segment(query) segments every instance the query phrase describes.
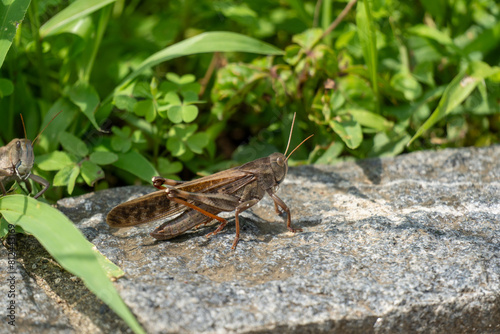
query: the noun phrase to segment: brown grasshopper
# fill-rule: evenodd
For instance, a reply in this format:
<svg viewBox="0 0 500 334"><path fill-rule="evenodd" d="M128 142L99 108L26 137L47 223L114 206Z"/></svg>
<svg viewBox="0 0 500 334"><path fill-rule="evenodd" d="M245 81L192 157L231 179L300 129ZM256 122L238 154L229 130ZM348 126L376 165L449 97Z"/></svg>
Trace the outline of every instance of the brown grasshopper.
<svg viewBox="0 0 500 334"><path fill-rule="evenodd" d="M32 142L28 139L13 139L6 145L0 148L0 189L3 195L7 194L4 184L14 181L21 182L22 180L25 184L29 193L32 191L31 186L27 180L28 178L43 186L42 190L34 196L35 199L39 197L49 188L50 184L46 179L30 173L34 163L34 159L33 146L36 141L53 119L59 115L59 111L52 119L42 131L37 136ZM26 138L26 132L24 126L24 122L21 115L22 123Z"/></svg>
<svg viewBox="0 0 500 334"><path fill-rule="evenodd" d="M112 227L126 227L151 222L163 223L150 234L158 240L166 240L179 235L192 228L209 222L214 219L218 220L220 224L217 229L205 236L209 237L215 235L223 229L227 223L226 219L216 216L221 212L235 211L236 234L231 248L236 249L240 234L239 217L240 213L250 208L260 201L266 192L273 200L276 212L281 215L284 211L287 215L287 228L292 232L302 231L291 226L291 217L289 208L275 193L279 184L284 180L288 170L287 160L294 151L312 135L300 143L287 157L286 153L290 143L295 115L294 116L290 136L285 154L274 153L267 157L258 159L236 167L194 180L186 182L167 179L157 176L152 179L153 185L160 190L121 204L113 208L107 215L107 223ZM178 214L175 218L169 220L170 217Z"/></svg>

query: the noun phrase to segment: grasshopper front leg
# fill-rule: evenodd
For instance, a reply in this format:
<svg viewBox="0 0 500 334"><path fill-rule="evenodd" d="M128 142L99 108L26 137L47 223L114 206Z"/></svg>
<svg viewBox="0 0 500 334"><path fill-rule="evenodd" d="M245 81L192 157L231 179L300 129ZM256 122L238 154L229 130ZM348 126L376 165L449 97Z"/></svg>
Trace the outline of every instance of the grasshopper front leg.
<svg viewBox="0 0 500 334"><path fill-rule="evenodd" d="M0 189L2 192L2 193L4 197L7 193L5 188L2 182L0 182Z"/></svg>
<svg viewBox="0 0 500 334"><path fill-rule="evenodd" d="M290 211L287 205L274 193L272 189L267 190L267 191L270 197L273 199L276 210L278 213L278 205L287 215L287 229L293 233L302 231L302 229L298 228L297 229L292 227L291 224L291 216Z"/></svg>
<svg viewBox="0 0 500 334"><path fill-rule="evenodd" d="M42 185L42 190L35 195L33 199L36 199L42 195L45 191L47 191L50 186L50 183L42 177L35 175L30 172L27 174L22 175L20 174L17 166L14 166L15 174L16 174L18 178L18 182L23 181L24 181L25 184L29 194L30 192L31 194L32 190L31 186L27 180L28 178L41 185ZM2 184L2 191L4 191L5 190Z"/></svg>
<svg viewBox="0 0 500 334"><path fill-rule="evenodd" d="M50 182L39 176L32 174L30 174L29 178L35 182L43 186L42 190L35 195L34 198L35 199L36 199L42 195L45 191L47 191L50 186Z"/></svg>

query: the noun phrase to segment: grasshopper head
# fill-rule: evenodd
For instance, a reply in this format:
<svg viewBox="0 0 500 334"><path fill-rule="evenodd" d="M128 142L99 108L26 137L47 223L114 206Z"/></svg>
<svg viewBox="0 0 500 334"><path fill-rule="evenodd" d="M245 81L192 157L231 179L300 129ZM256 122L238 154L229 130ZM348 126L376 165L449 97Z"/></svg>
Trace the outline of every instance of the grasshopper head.
<svg viewBox="0 0 500 334"><path fill-rule="evenodd" d="M34 160L34 156L32 144L30 140L26 139L14 139L8 144L9 150L10 160L17 170L18 174L22 176L29 174L33 166Z"/></svg>
<svg viewBox="0 0 500 334"><path fill-rule="evenodd" d="M288 169L287 159L285 155L277 152L272 154L269 157L271 166L276 183L281 183L284 179L287 173Z"/></svg>

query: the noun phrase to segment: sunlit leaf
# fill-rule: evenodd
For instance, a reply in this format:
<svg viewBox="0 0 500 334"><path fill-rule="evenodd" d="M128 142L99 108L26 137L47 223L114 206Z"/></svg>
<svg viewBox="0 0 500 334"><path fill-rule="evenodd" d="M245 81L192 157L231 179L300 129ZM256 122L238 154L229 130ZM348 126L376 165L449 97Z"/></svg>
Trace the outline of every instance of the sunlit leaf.
<svg viewBox="0 0 500 334"><path fill-rule="evenodd" d="M77 0L69 5L69 6L54 16L43 25L40 29L40 35L42 38L58 33L65 28L66 25L72 22L80 19L116 1L117 0Z"/></svg>
<svg viewBox="0 0 500 334"><path fill-rule="evenodd" d="M69 165L76 162L76 159L65 152L61 151L56 151L43 155L34 157L37 167L43 170L50 171L54 171L59 170L65 166Z"/></svg>
<svg viewBox="0 0 500 334"><path fill-rule="evenodd" d="M182 118L184 122L189 123L195 120L198 115L198 108L194 105L183 105L182 108Z"/></svg>
<svg viewBox="0 0 500 334"><path fill-rule="evenodd" d="M378 131L386 131L390 129L394 124L386 119L384 117L369 111L360 109L349 109L345 111L352 115L355 120L362 126L374 129Z"/></svg>
<svg viewBox="0 0 500 334"><path fill-rule="evenodd" d="M135 150L132 150L126 153L118 153L118 160L112 164L115 166L122 169L136 176L149 183L153 176L157 176L158 174L154 167L145 157Z"/></svg>
<svg viewBox="0 0 500 334"><path fill-rule="evenodd" d="M335 132L339 135L344 142L349 148L354 149L358 147L361 143L363 138L362 130L360 125L357 121L353 120L342 120L344 121L331 120L330 125Z"/></svg>
<svg viewBox="0 0 500 334"><path fill-rule="evenodd" d="M173 123L177 124L182 122L183 117L183 113L182 106L180 105L175 105L168 108L167 113L169 120Z"/></svg>

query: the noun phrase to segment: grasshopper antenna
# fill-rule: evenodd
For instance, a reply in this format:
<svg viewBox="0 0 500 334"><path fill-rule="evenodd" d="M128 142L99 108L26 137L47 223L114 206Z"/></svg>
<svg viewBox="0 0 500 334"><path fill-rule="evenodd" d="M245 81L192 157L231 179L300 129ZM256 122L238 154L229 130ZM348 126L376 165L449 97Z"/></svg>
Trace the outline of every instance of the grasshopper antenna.
<svg viewBox="0 0 500 334"><path fill-rule="evenodd" d="M25 139L27 139L27 135L25 125L23 118L22 113L20 113L20 116L23 127L24 135L25 135Z"/></svg>
<svg viewBox="0 0 500 334"><path fill-rule="evenodd" d="M32 146L34 146L35 142L53 120L64 110L62 110L59 112L54 116L52 118L48 123L42 130L35 138L32 142ZM24 123L23 124L24 126Z"/></svg>
<svg viewBox="0 0 500 334"><path fill-rule="evenodd" d="M290 156L305 142L313 136L315 135L313 134L312 134L305 139L298 145L296 147L286 158L285 161L287 161Z"/></svg>
<svg viewBox="0 0 500 334"><path fill-rule="evenodd" d="M296 113L294 113L291 127L289 138L286 149L284 155L286 156L287 151L288 151L292 136L293 130L295 119Z"/></svg>

